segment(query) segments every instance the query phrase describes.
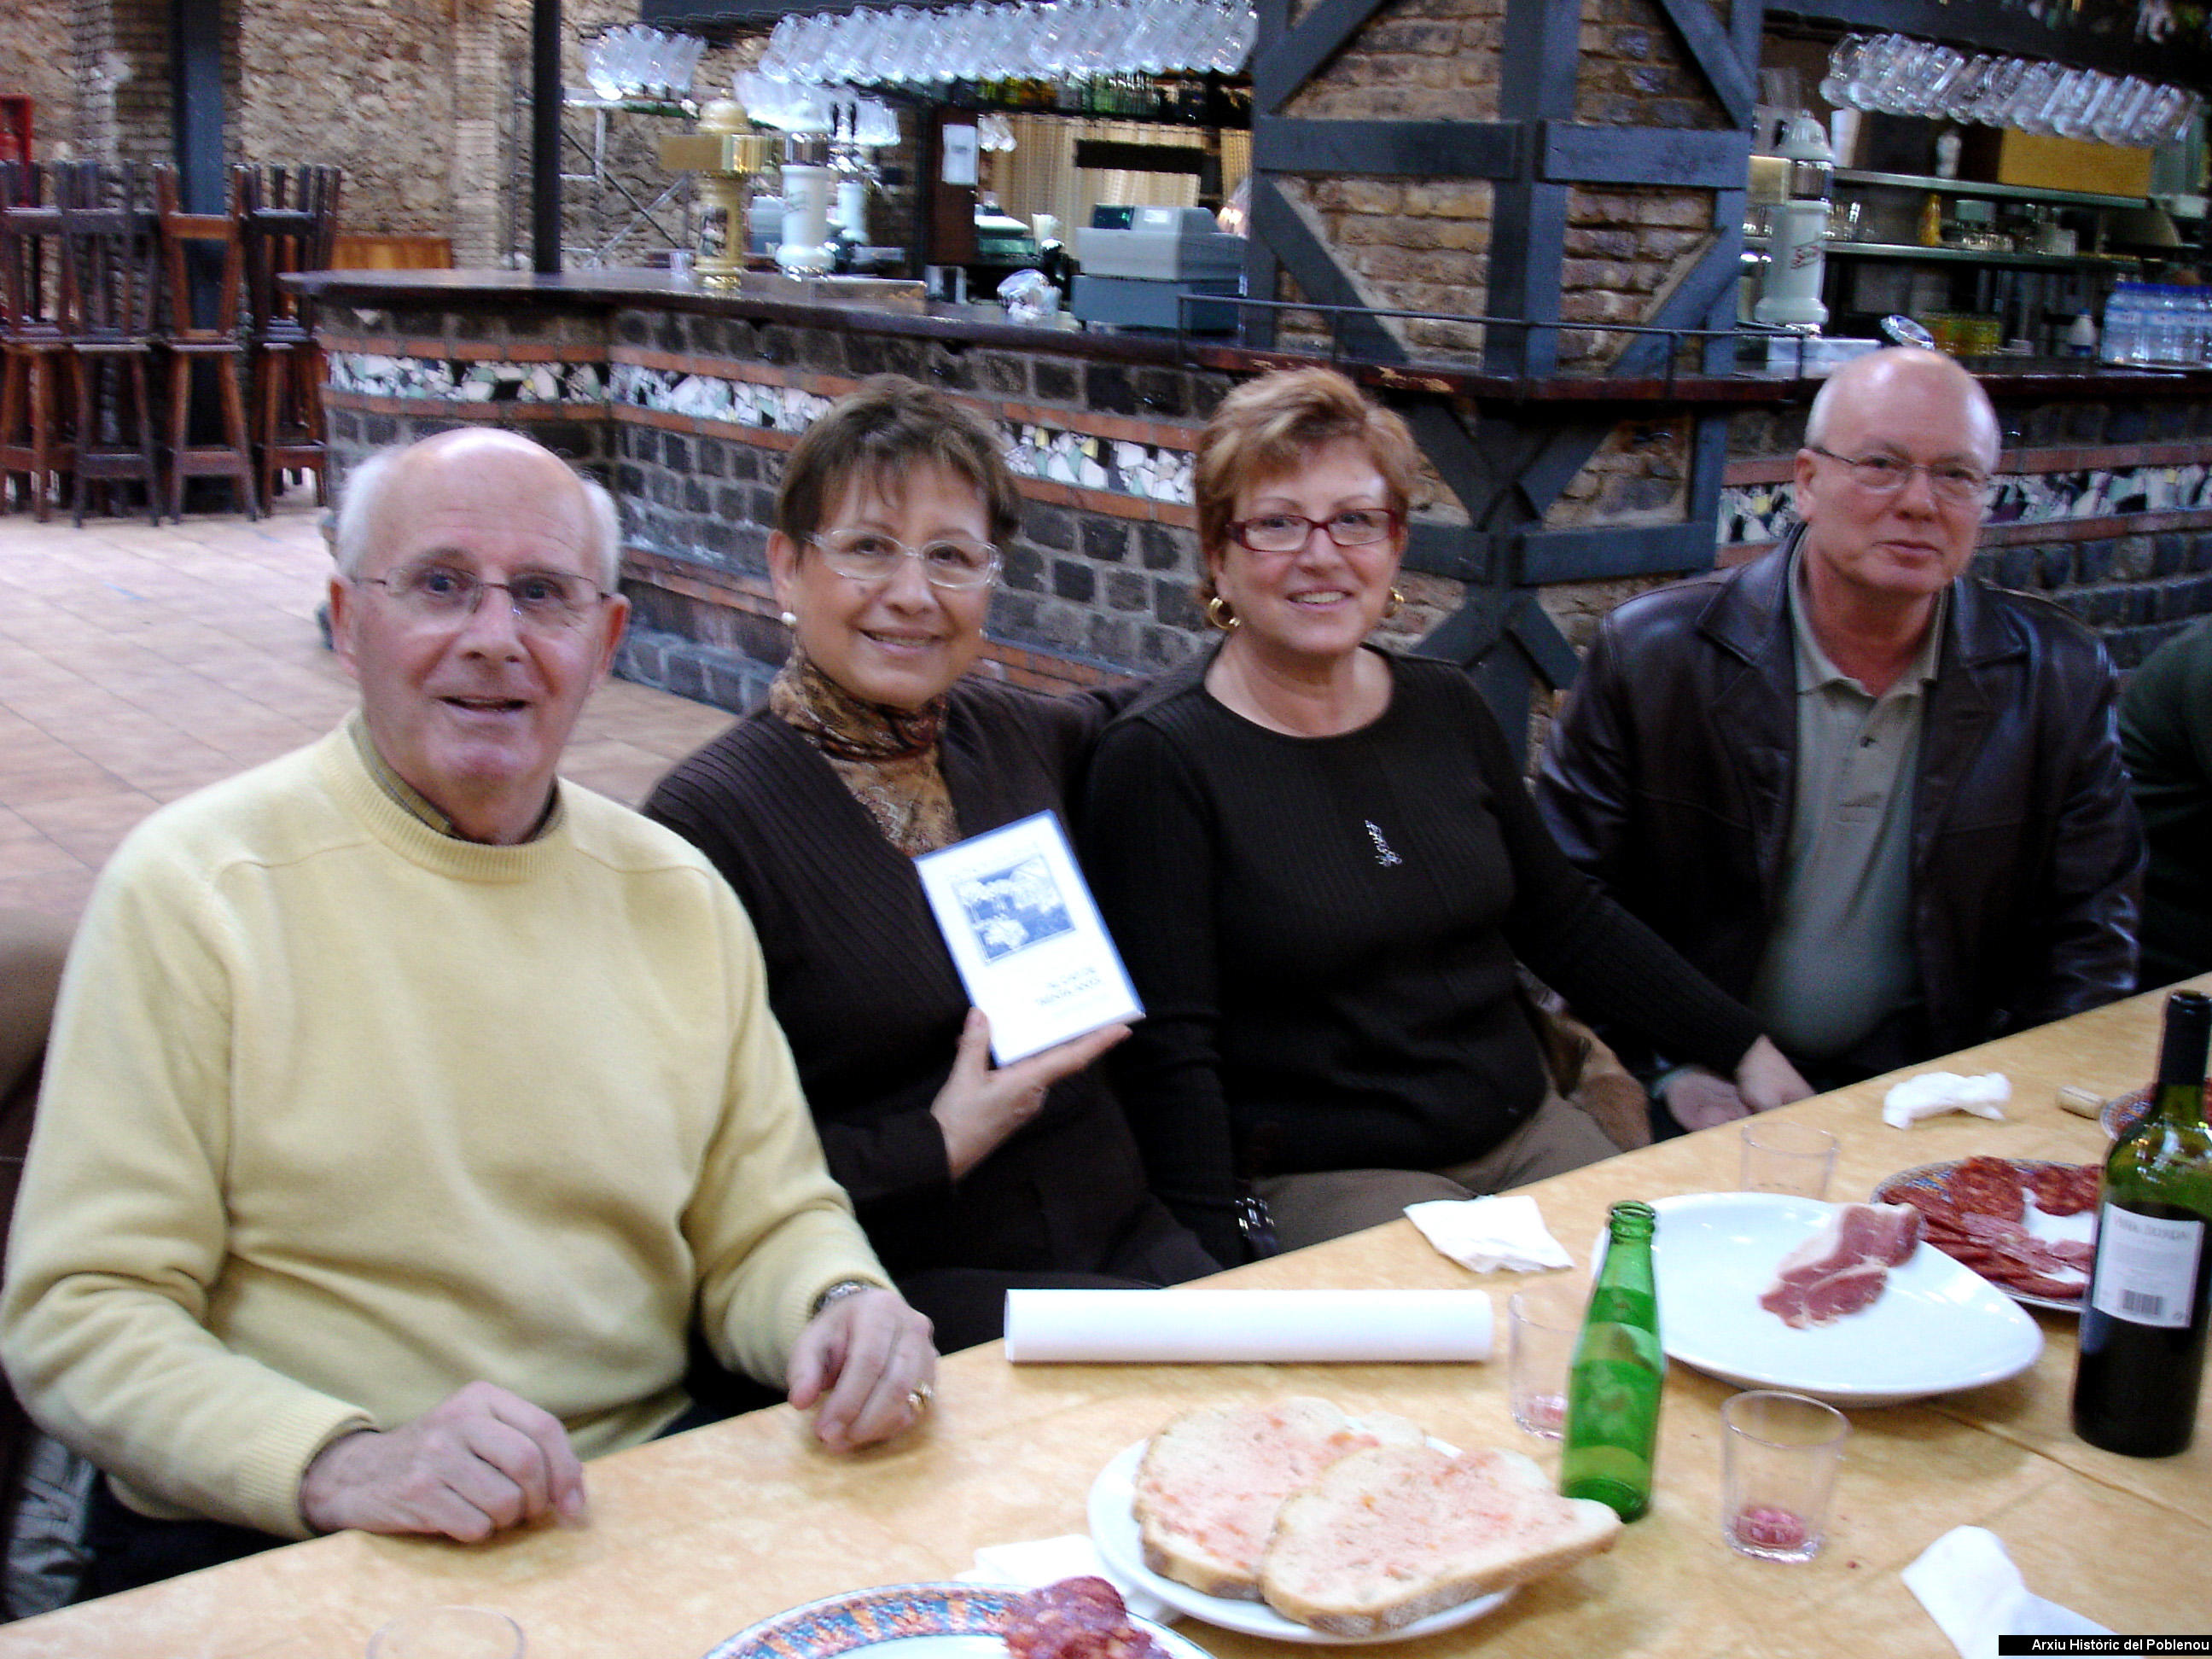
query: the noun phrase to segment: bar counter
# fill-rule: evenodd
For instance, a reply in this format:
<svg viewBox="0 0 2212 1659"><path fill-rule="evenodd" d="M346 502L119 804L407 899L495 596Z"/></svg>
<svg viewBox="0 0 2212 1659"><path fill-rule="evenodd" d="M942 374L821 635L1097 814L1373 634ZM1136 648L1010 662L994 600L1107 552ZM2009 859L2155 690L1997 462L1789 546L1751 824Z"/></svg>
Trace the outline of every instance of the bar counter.
<svg viewBox="0 0 2212 1659"><path fill-rule="evenodd" d="M1230 386L1269 368L1325 359L1203 338L1084 331L1067 317L1010 324L996 307L833 297L830 288L756 276L729 290L642 270L540 274L499 271L330 271L294 279L317 300L331 445L339 473L372 448L466 420L520 426L600 475L621 501L634 624L621 666L626 676L734 709L757 698L787 647L766 581L765 544L782 457L814 415L868 374L893 370L945 389L1002 433L1025 501L1022 532L1006 549L988 628L998 673L1054 690L1174 666L1204 640L1190 476L1200 428ZM1668 374L1665 335L1622 336L1650 361L1620 373L1511 377L1462 361L1367 359L1343 365L1407 416L1434 473L1413 515L1402 584L1408 602L1383 637L1475 664L1510 639L1521 678L1485 682L1509 732L1522 726L1530 672L1551 688L1571 680L1577 649L1610 605L1657 580L1751 556L1777 539L1790 516L1789 475L1816 381L1759 374ZM1978 364L2007 431L2006 469L1979 563L1989 580L2047 595L2102 632L2124 665L2212 605L2212 373L2086 373L2081 367L1998 358Z"/></svg>
<svg viewBox="0 0 2212 1659"><path fill-rule="evenodd" d="M1510 1419L1502 1360L1480 1365L1009 1366L996 1343L947 1358L930 1418L901 1441L850 1458L821 1452L787 1406L754 1413L593 1462L588 1523L537 1529L476 1547L342 1534L0 1629L0 1659L134 1655L216 1659L352 1659L381 1622L414 1608L462 1601L504 1609L525 1627L530 1659L695 1659L751 1622L811 1599L872 1585L946 1577L968 1568L977 1547L1083 1531L1087 1490L1106 1462L1186 1407L1313 1392L1358 1410L1398 1411L1456 1444L1512 1446L1556 1469L1557 1449L1520 1433ZM2067 1427L2075 1320L2037 1311L2045 1344L2035 1364L2011 1381L1894 1407L1856 1409L1826 1549L1812 1564L1783 1567L1735 1555L1717 1531L1718 1407L1732 1389L1676 1362L1668 1370L1654 1509L1607 1554L1528 1588L1479 1622L1395 1649L1412 1656L1541 1659L1564 1655L1948 1657L1953 1650L1898 1577L1903 1566L1954 1525L1983 1524L2002 1537L2033 1590L2124 1634L2212 1631L2212 1395L2204 1399L2193 1448L2168 1460L2130 1460L2086 1446ZM2081 1161L2102 1156L2098 1127L2057 1110L2054 1091L2071 1084L2107 1097L2142 1084L2153 1068L2161 1000L2153 994L2007 1038L1940 1062L1948 1070L2006 1073L2014 1090L2005 1122L1951 1115L1901 1132L1881 1124L1880 1079L1784 1109L1840 1137L1832 1198L1859 1198L1892 1172L1975 1153ZM1734 1188L1736 1137L1729 1125L1609 1160L1528 1188L1582 1268L1611 1200ZM1222 1287L1484 1287L1502 1302L1521 1275L1470 1275L1437 1254L1403 1220L1208 1280ZM1221 1659L1264 1659L1281 1646L1188 1621L1177 1627Z"/></svg>

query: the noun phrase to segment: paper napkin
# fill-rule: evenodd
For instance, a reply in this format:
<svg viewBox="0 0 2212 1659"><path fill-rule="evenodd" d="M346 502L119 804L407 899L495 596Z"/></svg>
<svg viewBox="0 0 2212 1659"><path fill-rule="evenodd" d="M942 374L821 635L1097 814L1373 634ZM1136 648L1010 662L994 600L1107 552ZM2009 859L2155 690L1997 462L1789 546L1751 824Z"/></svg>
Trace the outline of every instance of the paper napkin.
<svg viewBox="0 0 2212 1659"><path fill-rule="evenodd" d="M1534 1198L1523 1194L1485 1197L1468 1200L1431 1200L1407 1206L1405 1213L1438 1251L1474 1272L1571 1268L1573 1261L1547 1231Z"/></svg>
<svg viewBox="0 0 2212 1659"><path fill-rule="evenodd" d="M1984 1528L1962 1525L1941 1536L1902 1571L1905 1582L1964 1659L1993 1659L1998 1635L2111 1635L2109 1631L2079 1614L2031 1594L1999 1537Z"/></svg>
<svg viewBox="0 0 2212 1659"><path fill-rule="evenodd" d="M1160 1598L1127 1582L1108 1569L1088 1535L1069 1535L981 1547L975 1553L975 1567L956 1576L961 1582L1010 1584L1031 1589L1074 1577L1096 1576L1114 1582L1131 1614L1156 1620L1172 1614Z"/></svg>
<svg viewBox="0 0 2212 1659"><path fill-rule="evenodd" d="M1998 1073L1970 1077L1947 1072L1921 1073L1892 1087L1885 1097L1882 1117L1891 1127L1904 1128L1925 1117L1952 1111L1962 1111L2001 1121L2006 1117L2002 1104L2010 1097L2011 1089L2008 1078Z"/></svg>

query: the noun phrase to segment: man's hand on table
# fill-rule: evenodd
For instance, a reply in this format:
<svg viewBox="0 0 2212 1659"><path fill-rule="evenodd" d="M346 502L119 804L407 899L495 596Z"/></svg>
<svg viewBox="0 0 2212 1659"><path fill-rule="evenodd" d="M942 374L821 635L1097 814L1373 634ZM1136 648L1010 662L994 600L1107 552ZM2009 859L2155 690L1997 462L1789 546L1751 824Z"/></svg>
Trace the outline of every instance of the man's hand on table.
<svg viewBox="0 0 2212 1659"><path fill-rule="evenodd" d="M818 1403L813 1432L832 1451L849 1450L896 1435L917 1421L932 1399L937 1362L930 1322L890 1290L874 1288L831 1301L801 1332L787 1370L790 1404L802 1411Z"/></svg>
<svg viewBox="0 0 2212 1659"><path fill-rule="evenodd" d="M371 1532L435 1534L472 1543L503 1529L554 1516L580 1521L586 1510L582 1468L557 1418L503 1389L482 1380L468 1384L410 1423L390 1431L358 1431L333 1442L315 1457L301 1479L301 1505L304 1519L319 1534L351 1528Z"/></svg>

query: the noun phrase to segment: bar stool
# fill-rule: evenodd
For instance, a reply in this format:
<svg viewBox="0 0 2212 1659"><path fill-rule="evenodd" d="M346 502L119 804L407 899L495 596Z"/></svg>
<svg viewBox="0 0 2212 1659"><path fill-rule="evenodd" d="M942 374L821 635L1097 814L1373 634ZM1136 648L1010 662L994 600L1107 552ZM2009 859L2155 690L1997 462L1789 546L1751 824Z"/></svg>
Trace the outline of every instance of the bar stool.
<svg viewBox="0 0 2212 1659"><path fill-rule="evenodd" d="M64 266L77 309L68 336L78 423L72 507L75 524L82 526L88 486L137 479L144 485L150 523L160 523L160 495L149 367L155 344L161 286L157 216L144 204L142 185L135 172L94 166L64 170L58 183Z"/></svg>
<svg viewBox="0 0 2212 1659"><path fill-rule="evenodd" d="M323 364L306 303L281 283L283 276L327 267L335 240L340 176L337 167L239 167L234 171L234 202L245 246L253 434L262 500L273 502L283 473L313 471L319 505L325 501L326 438L321 396Z"/></svg>
<svg viewBox="0 0 2212 1659"><path fill-rule="evenodd" d="M259 516L253 459L240 379L245 349L238 331L244 270L243 246L234 214L195 215L181 211L175 170L163 167L155 173L156 204L165 267L169 327L161 343L167 360L168 511L180 521L186 477L212 477L229 479L249 520ZM224 441L191 444L189 425L197 369L203 364L211 369ZM196 319L192 276L196 261L213 283L210 323L202 326Z"/></svg>
<svg viewBox="0 0 2212 1659"><path fill-rule="evenodd" d="M68 335L73 323L60 245L58 213L40 203L46 189L45 170L34 163L0 163L0 489L27 501L39 522L46 522L61 478L73 475L76 459L68 390Z"/></svg>

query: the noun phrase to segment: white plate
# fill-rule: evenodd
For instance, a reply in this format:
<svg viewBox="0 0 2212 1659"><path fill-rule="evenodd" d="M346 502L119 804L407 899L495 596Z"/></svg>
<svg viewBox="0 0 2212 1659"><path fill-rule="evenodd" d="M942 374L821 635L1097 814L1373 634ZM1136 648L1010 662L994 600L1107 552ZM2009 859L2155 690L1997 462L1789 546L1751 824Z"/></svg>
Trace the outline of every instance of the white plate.
<svg viewBox="0 0 2212 1659"><path fill-rule="evenodd" d="M1904 1266L1892 1269L1881 1298L1867 1310L1820 1328L1794 1330L1759 1304L1783 1258L1825 1224L1834 1206L1787 1195L1731 1192L1666 1198L1654 1203L1660 1218L1654 1253L1663 1347L1669 1357L1739 1387L1796 1390L1839 1406L1877 1407L1992 1383L2014 1376L2035 1362L2044 1341L2039 1326L1998 1288L1924 1242Z"/></svg>
<svg viewBox="0 0 2212 1659"><path fill-rule="evenodd" d="M706 1659L832 1659L867 1650L871 1659L1008 1659L1004 1635L1006 1611L1024 1591L1015 1588L947 1582L890 1585L842 1594L794 1607L760 1621L718 1644ZM1158 1623L1132 1615L1130 1622L1148 1635L1170 1659L1209 1659L1204 1649Z"/></svg>
<svg viewBox="0 0 2212 1659"><path fill-rule="evenodd" d="M1509 1598L1511 1589L1486 1595L1425 1618L1401 1629L1368 1637L1345 1637L1325 1632L1285 1618L1262 1602L1211 1596L1150 1571L1144 1564L1139 1529L1133 1512L1133 1480L1148 1442L1139 1441L1111 1459L1094 1482L1089 1497L1088 1518L1092 1541L1111 1571L1126 1583L1147 1592L1180 1613L1227 1629L1286 1642L1322 1644L1356 1644L1417 1638L1459 1627L1486 1614Z"/></svg>

